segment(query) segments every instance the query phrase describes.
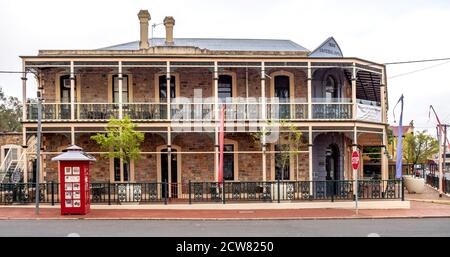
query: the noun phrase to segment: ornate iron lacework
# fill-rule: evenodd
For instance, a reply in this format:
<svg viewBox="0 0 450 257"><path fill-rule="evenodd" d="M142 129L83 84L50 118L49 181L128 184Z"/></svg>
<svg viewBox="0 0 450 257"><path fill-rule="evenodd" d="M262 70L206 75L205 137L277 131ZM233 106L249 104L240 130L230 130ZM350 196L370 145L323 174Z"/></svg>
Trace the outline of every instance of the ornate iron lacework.
<svg viewBox="0 0 450 257"><path fill-rule="evenodd" d="M310 197L310 182L302 182L304 181L300 182L300 189L301 195L301 199L308 200L306 199L310 199L311 195Z"/></svg>
<svg viewBox="0 0 450 257"><path fill-rule="evenodd" d="M325 198L325 191L326 189L325 182L319 181L321 182L316 182L315 185L315 189L316 197L317 199L321 199Z"/></svg>
<svg viewBox="0 0 450 257"><path fill-rule="evenodd" d="M271 184L269 183L263 183L262 188L262 199L265 200L270 200L271 198Z"/></svg>
<svg viewBox="0 0 450 257"><path fill-rule="evenodd" d="M232 186L232 199L235 200L239 200L241 197L242 190L241 189L241 183L233 183L231 184Z"/></svg>
<svg viewBox="0 0 450 257"><path fill-rule="evenodd" d="M257 187L256 182L247 182L247 187L248 199L256 200L257 198Z"/></svg>
<svg viewBox="0 0 450 257"><path fill-rule="evenodd" d="M152 201L156 201L158 198L157 192L158 192L157 188L158 184L154 183L153 183L149 185L149 199ZM163 186L163 184L160 185Z"/></svg>
<svg viewBox="0 0 450 257"><path fill-rule="evenodd" d="M193 183L194 189L194 200L199 201L203 200L203 184L201 183Z"/></svg>
<svg viewBox="0 0 450 257"><path fill-rule="evenodd" d="M122 184L119 184L118 187L118 197L120 202L126 201L126 185Z"/></svg>
<svg viewBox="0 0 450 257"><path fill-rule="evenodd" d="M139 201L137 202L141 201L141 197L142 195L141 196L142 189L141 191L142 186L140 185L132 185L133 187L133 201Z"/></svg>
<svg viewBox="0 0 450 257"><path fill-rule="evenodd" d="M294 184L292 183L286 183L286 194L287 200L293 200L294 198Z"/></svg>
<svg viewBox="0 0 450 257"><path fill-rule="evenodd" d="M218 183L210 183L209 186L210 190L211 200L216 201L220 201L221 199L220 195L220 191Z"/></svg>
<svg viewBox="0 0 450 257"><path fill-rule="evenodd" d="M388 181L387 183L387 187L385 195L386 198L395 198L395 190L396 182L394 181Z"/></svg>
<svg viewBox="0 0 450 257"><path fill-rule="evenodd" d="M371 193L372 198L380 198L381 196L381 182L379 181L372 181L371 185L372 191L372 195Z"/></svg>

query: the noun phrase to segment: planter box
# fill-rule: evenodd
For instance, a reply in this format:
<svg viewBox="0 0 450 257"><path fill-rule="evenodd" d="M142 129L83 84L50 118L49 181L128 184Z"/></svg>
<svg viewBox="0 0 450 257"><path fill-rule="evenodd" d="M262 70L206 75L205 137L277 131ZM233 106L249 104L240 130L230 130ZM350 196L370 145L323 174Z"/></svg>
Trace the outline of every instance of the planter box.
<svg viewBox="0 0 450 257"><path fill-rule="evenodd" d="M417 194L423 193L423 192L425 188L425 179L421 178L417 178L410 176L404 176L404 180L406 188L409 193L419 193Z"/></svg>

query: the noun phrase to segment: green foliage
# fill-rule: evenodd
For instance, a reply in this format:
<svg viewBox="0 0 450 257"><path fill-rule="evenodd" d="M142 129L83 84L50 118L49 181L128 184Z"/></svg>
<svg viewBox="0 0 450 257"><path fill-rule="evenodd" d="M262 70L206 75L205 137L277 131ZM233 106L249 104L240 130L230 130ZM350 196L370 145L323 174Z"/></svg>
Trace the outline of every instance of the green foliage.
<svg viewBox="0 0 450 257"><path fill-rule="evenodd" d="M135 130L136 125L132 123L128 116L123 119L115 119L113 118L109 120L108 125L106 129L107 133L98 133L97 135L91 136L91 139L95 140L100 146L103 151L108 151L107 156L111 158L122 158L126 164L127 163L132 160L138 160L141 158L140 149L140 145L144 140L144 133L136 131Z"/></svg>
<svg viewBox="0 0 450 257"><path fill-rule="evenodd" d="M422 164L426 163L428 159L431 159L433 155L437 153L439 149L437 140L423 131L418 133L414 135L412 133L408 133L405 137L403 141L403 156L408 163L415 165L416 164Z"/></svg>
<svg viewBox="0 0 450 257"><path fill-rule="evenodd" d="M280 152L275 155L276 163L279 169L283 171L289 163L290 158L296 157L301 153L302 149L306 144L306 141L303 136L303 133L294 125L285 120L280 120L279 126L279 130L280 130L278 143L276 146L276 150ZM271 130L266 128L266 130L259 131L251 134L255 141L260 141L265 134L266 137L271 135ZM268 126L266 127L271 127L275 126L273 121L268 121ZM286 132L280 132L282 131L288 131Z"/></svg>
<svg viewBox="0 0 450 257"><path fill-rule="evenodd" d="M5 132L21 131L22 127L21 121L22 115L22 105L18 98L10 96L8 97L3 91L0 86L0 131Z"/></svg>

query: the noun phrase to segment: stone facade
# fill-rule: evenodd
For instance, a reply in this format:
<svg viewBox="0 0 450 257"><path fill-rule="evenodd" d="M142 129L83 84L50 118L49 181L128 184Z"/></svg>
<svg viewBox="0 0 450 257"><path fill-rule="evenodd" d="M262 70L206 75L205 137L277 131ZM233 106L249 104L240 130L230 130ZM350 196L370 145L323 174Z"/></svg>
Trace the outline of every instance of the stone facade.
<svg viewBox="0 0 450 257"><path fill-rule="evenodd" d="M117 74L117 70L110 68L81 68L75 70L76 78L77 102L84 103L107 103L112 101L112 78L113 74ZM161 68L124 68L123 74L129 76L129 92L130 102L141 103L154 101L158 96L157 91L159 84L158 77L162 75L165 76L165 69ZM171 75L178 79L179 91L177 95L184 97L190 98L194 97L194 89L202 90L202 97L213 97L213 92L212 88L214 83L212 70L207 68L172 68ZM233 92L233 97L246 97L247 89L249 97L261 97L261 82L260 71L250 68L247 70L248 76L246 80L246 70L243 68L224 68L219 71L219 74L235 74L237 86L237 92ZM60 68L48 68L43 74L43 79L42 84L44 91L43 95L45 102L50 103L59 102L60 100L58 85L61 76L69 74L69 70ZM288 68L279 69L271 68L266 71L267 75L276 72L281 72L281 75L292 74L294 82L294 90L293 94L294 98L302 98L306 100L307 94L307 86L306 71L298 69ZM266 87L266 96L270 98L270 80L267 80Z"/></svg>
<svg viewBox="0 0 450 257"><path fill-rule="evenodd" d="M7 144L16 145L22 146L22 133L16 132L3 132L1 133L0 134L0 146L9 145Z"/></svg>

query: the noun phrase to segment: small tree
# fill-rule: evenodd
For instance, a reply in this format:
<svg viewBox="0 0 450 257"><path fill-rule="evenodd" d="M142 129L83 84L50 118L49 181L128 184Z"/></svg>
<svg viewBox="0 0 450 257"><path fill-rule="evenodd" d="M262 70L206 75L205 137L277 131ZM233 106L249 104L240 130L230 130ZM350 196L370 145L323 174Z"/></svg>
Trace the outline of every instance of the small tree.
<svg viewBox="0 0 450 257"><path fill-rule="evenodd" d="M303 138L303 133L294 125L284 120L280 120L280 130L283 131L287 129L287 135L279 138L278 150L280 153L275 155L275 160L277 160L280 168L282 172L281 176L281 180L285 179L284 178L284 171L290 160L292 158L296 157L296 164L297 162L296 171L298 175L298 165L299 161L298 158L301 150L306 144ZM271 131L258 131L260 132L253 133L252 136L254 140L261 141L261 139L264 135L266 136L270 135ZM272 126L273 122L268 120L268 127Z"/></svg>
<svg viewBox="0 0 450 257"><path fill-rule="evenodd" d="M404 139L403 152L404 157L408 164L412 164L412 170L414 173L414 168L415 164L423 164L435 154L439 151L439 148L437 140L423 131L415 135L411 134L407 134Z"/></svg>
<svg viewBox="0 0 450 257"><path fill-rule="evenodd" d="M109 120L108 125L106 129L107 133L97 133L99 134L90 137L94 140L100 145L101 149L108 152L106 155L111 158L119 158L123 159L125 163L129 163L132 160L138 160L141 158L140 149L140 145L144 140L144 133L135 131L136 125L132 123L128 116L123 119L115 119L113 118Z"/></svg>
<svg viewBox="0 0 450 257"><path fill-rule="evenodd" d="M7 96L3 91L1 87L0 88L0 131L4 131L11 132L16 131L21 131L22 127L21 121L22 115L22 104L17 97Z"/></svg>

